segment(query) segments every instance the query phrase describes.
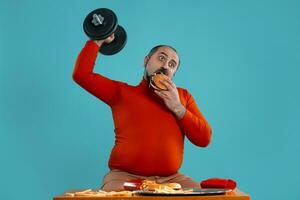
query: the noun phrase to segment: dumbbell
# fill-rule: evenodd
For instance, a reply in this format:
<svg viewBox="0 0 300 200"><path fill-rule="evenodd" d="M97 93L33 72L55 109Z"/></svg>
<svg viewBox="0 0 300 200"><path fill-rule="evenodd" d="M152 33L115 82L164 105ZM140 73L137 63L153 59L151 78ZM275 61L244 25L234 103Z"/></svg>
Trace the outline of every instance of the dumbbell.
<svg viewBox="0 0 300 200"><path fill-rule="evenodd" d="M127 36L126 32L122 26L118 25L118 20L116 15L112 10L105 8L99 8L89 13L86 17L84 21L83 26L84 31L89 38L93 40L103 40L105 39L114 33L115 38L114 39L111 43L108 44L104 42L100 49L99 52L105 55L112 55L117 53L122 50L125 45L127 40Z"/></svg>

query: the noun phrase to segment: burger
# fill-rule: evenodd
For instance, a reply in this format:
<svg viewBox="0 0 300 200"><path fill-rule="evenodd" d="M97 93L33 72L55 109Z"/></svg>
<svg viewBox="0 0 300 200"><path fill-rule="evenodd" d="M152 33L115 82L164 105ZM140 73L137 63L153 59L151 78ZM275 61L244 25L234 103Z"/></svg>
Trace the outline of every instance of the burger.
<svg viewBox="0 0 300 200"><path fill-rule="evenodd" d="M175 190L179 190L182 189L181 185L177 183L165 183L161 184L154 182L148 182L148 183L143 185L145 186L141 188L148 191L154 191L167 192L171 192Z"/></svg>
<svg viewBox="0 0 300 200"><path fill-rule="evenodd" d="M166 86L160 82L163 82L161 81L168 79L168 77L162 73L154 73L154 74L150 76L150 78L149 82L150 86L156 90L168 90Z"/></svg>
<svg viewBox="0 0 300 200"><path fill-rule="evenodd" d="M182 189L181 185L178 183L166 183L165 185L175 190L179 190Z"/></svg>

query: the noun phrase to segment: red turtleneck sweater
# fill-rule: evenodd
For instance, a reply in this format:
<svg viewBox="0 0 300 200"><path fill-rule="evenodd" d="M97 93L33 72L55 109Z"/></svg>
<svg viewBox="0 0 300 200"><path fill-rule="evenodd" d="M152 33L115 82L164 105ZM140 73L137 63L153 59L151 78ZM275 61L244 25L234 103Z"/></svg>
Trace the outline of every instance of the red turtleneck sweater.
<svg viewBox="0 0 300 200"><path fill-rule="evenodd" d="M185 136L194 144L201 147L205 147L209 144L211 136L211 128L199 110L191 94L186 89L178 88L181 103L186 108L186 112L182 119L177 120L174 114L171 113L164 104L163 100L154 93L152 89L148 87L148 82L144 79L136 86L132 86L125 83L113 80L93 72L94 65L98 54L99 47L92 41L88 41L78 56L73 75L73 80L86 90L110 106L112 111L115 128L115 144L111 152L109 163L110 169L120 169L135 174L145 176L168 176L177 172L181 165L183 157L184 138Z"/></svg>

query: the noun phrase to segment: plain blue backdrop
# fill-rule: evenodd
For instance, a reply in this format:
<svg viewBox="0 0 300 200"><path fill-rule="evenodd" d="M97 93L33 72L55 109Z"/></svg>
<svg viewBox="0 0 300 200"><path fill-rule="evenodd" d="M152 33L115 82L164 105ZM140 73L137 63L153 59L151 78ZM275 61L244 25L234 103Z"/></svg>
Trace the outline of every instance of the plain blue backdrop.
<svg viewBox="0 0 300 200"><path fill-rule="evenodd" d="M96 8L107 7L115 11L121 25L127 30L128 40L126 47L118 54L110 57L98 55L95 71L111 78L135 85L140 82L143 71L143 59L151 47L160 44L169 44L178 49L181 59L181 66L175 78L177 86L187 88L195 98L201 110L213 128L213 140L208 148L199 148L186 141L183 164L180 171L189 175L199 181L212 177L231 178L237 181L239 189L251 195L252 199L263 200L300 199L300 161L299 157L300 123L299 95L300 53L300 0L255 0L244 1L230 0L172 1L146 0L108 1L95 0L75 1L1 0L0 5L0 143L1 160L0 167L0 181L1 199L12 200L23 199L34 200L49 199L69 189L99 188L103 176L108 170L107 163L114 140L113 123L109 107L82 89L72 81L71 77L75 61L80 50L88 39L82 29L83 20L88 13Z"/></svg>

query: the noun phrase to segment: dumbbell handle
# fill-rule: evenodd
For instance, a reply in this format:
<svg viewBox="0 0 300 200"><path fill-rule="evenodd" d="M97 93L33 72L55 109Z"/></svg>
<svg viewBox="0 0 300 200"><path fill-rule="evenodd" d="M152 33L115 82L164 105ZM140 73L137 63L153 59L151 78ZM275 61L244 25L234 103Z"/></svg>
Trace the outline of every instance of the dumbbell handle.
<svg viewBox="0 0 300 200"><path fill-rule="evenodd" d="M97 16L96 12L94 15L93 13L93 18L92 22L95 26L102 25L104 20L104 16L103 18L99 13Z"/></svg>

